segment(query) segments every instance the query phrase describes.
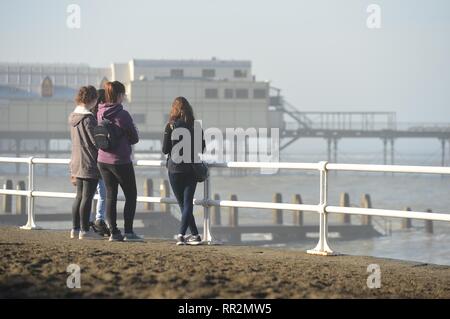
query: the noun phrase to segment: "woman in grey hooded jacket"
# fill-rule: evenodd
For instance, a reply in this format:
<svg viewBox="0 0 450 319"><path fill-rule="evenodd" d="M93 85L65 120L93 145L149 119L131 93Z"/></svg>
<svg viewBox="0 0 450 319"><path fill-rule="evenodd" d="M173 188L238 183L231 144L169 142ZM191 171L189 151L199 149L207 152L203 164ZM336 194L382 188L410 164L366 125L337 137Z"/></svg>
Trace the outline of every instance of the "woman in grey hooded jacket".
<svg viewBox="0 0 450 319"><path fill-rule="evenodd" d="M97 167L97 158L98 152L93 135L93 129L97 124L97 120L90 110L97 103L97 90L92 86L80 87L76 100L77 106L69 116L69 121L72 145L70 168L72 178L76 179L74 183L77 188L77 192L75 200L72 207L73 227L70 236L71 238L88 239L100 239L99 235L89 231L90 225L90 210L100 174Z"/></svg>

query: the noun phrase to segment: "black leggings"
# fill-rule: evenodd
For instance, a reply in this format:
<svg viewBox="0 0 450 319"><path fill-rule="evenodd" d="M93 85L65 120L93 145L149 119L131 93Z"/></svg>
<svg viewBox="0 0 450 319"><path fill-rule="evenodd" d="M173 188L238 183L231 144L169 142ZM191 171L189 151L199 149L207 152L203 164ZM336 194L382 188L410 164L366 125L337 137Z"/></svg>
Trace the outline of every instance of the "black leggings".
<svg viewBox="0 0 450 319"><path fill-rule="evenodd" d="M198 235L198 231L193 213L193 200L196 188L197 182L194 176L190 173L169 173L169 180L178 203L182 214L181 223L180 227L179 234L185 235L189 226L192 235Z"/></svg>
<svg viewBox="0 0 450 319"><path fill-rule="evenodd" d="M79 230L81 225L81 230L85 231L89 231L89 225L90 213L92 204L92 200L95 194L98 181L97 179L85 179L77 178L76 181L77 192L75 200L72 207L73 229Z"/></svg>
<svg viewBox="0 0 450 319"><path fill-rule="evenodd" d="M117 203L118 185L120 185L125 196L124 217L124 223L125 233L133 233L133 224L136 208L137 192L134 168L132 163L126 164L108 164L99 162L98 166L106 187L106 218L111 232L117 231Z"/></svg>

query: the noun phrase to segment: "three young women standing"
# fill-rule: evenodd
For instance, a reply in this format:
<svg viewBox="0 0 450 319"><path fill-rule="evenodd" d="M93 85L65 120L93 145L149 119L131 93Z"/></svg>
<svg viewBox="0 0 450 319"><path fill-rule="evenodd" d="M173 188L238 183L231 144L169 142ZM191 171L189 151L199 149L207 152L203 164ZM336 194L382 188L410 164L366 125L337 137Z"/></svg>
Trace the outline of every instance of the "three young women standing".
<svg viewBox="0 0 450 319"><path fill-rule="evenodd" d="M106 217L110 234L110 241L139 241L143 239L134 233L133 224L136 207L137 191L135 174L131 156L132 146L139 141L138 132L129 113L123 108L122 103L125 98L125 88L122 83L115 81L105 83L105 102L97 104L98 94L95 88L91 86L81 88L76 98L77 106L68 118L71 127L72 153L70 166L71 174L76 180L77 194L72 208L73 220L73 228L71 232L71 238L77 237L83 239L101 237L89 231L90 210L93 198L101 175L106 188ZM179 234L177 236L177 245L183 245L187 244L196 245L201 243L201 239L197 229L193 212L193 199L197 183L192 165L198 160L197 148L195 144L197 131L194 127L195 121L193 109L185 97L177 97L172 104L169 120L165 128L162 149L163 153L168 155L167 167L170 183L176 197L182 213L182 217ZM113 123L117 132L116 136L118 140L115 147L110 150L97 150L93 134L94 126L106 119ZM125 196L124 216L125 232L123 236L117 226L117 197L119 184ZM182 141L190 144L190 154L186 154L188 161L183 156L183 147L179 154L172 154L172 150L182 139L183 134L174 134L178 128L189 132L190 141ZM201 129L201 152L205 151L205 143ZM98 104L97 119L91 111ZM188 228L191 232L191 236L185 236Z"/></svg>

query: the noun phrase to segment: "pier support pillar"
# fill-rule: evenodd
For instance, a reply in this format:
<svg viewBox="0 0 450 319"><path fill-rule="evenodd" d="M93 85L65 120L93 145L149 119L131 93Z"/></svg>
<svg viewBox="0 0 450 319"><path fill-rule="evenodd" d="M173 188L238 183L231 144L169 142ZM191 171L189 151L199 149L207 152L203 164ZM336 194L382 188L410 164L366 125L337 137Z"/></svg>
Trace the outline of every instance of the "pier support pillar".
<svg viewBox="0 0 450 319"><path fill-rule="evenodd" d="M410 229L412 226L412 220L409 218L406 218L402 219L402 221L401 228L404 229ZM406 206L405 211L411 211L411 208Z"/></svg>
<svg viewBox="0 0 450 319"><path fill-rule="evenodd" d="M333 162L336 163L337 163L338 159L338 139L334 138L333 141Z"/></svg>
<svg viewBox="0 0 450 319"><path fill-rule="evenodd" d="M392 139L394 138L390 139L391 149L391 165L394 165L395 164L395 160L394 155L395 157L394 143L394 139Z"/></svg>
<svg viewBox="0 0 450 319"><path fill-rule="evenodd" d="M44 150L45 148L45 158L49 158L49 147L50 141L49 139L45 139L44 141L45 145ZM49 173L49 164L46 164L45 167L45 176L48 177Z"/></svg>
<svg viewBox="0 0 450 319"><path fill-rule="evenodd" d="M383 139L383 165L387 165L387 139Z"/></svg>
<svg viewBox="0 0 450 319"><path fill-rule="evenodd" d="M303 218L303 211L294 211L293 214L293 224L297 226L303 226L304 223ZM295 204L302 204L302 199L300 194L295 194L294 196L293 194L292 203Z"/></svg>
<svg viewBox="0 0 450 319"><path fill-rule="evenodd" d="M327 138L327 161L330 162L331 162L331 142L332 144L331 138Z"/></svg>
<svg viewBox="0 0 450 319"><path fill-rule="evenodd" d="M340 199L339 206L344 207L350 207L350 203L349 194L345 192L340 194ZM344 224L351 224L351 215L347 214L343 214L342 216L341 214L341 222Z"/></svg>
<svg viewBox="0 0 450 319"><path fill-rule="evenodd" d="M369 194L363 194L361 198L361 202L360 207L363 208L370 208L372 207L371 203L371 199ZM362 225L371 225L372 217L373 216L366 215L362 215Z"/></svg>
<svg viewBox="0 0 450 319"><path fill-rule="evenodd" d="M283 223L283 210L279 209L274 209L273 212L273 224L278 225L282 225ZM282 201L282 194L280 193L275 193L273 196L273 202L276 203L281 203Z"/></svg>
<svg viewBox="0 0 450 319"><path fill-rule="evenodd" d="M214 206L212 210L211 223L212 225L216 226L220 226L221 224L221 207L219 206ZM220 201L220 195L218 194L214 194L214 200L216 200Z"/></svg>
<svg viewBox="0 0 450 319"><path fill-rule="evenodd" d="M16 157L20 157L21 153L21 140L19 139L15 139L16 155ZM16 175L19 175L20 173L20 163L17 163L15 164L16 168Z"/></svg>
<svg viewBox="0 0 450 319"><path fill-rule="evenodd" d="M450 140L446 141L448 142L448 147L449 145L448 149L449 155L450 153Z"/></svg>
<svg viewBox="0 0 450 319"><path fill-rule="evenodd" d="M441 139L441 166L444 167L445 165L445 147L446 141L445 139ZM443 176L442 174L441 176Z"/></svg>

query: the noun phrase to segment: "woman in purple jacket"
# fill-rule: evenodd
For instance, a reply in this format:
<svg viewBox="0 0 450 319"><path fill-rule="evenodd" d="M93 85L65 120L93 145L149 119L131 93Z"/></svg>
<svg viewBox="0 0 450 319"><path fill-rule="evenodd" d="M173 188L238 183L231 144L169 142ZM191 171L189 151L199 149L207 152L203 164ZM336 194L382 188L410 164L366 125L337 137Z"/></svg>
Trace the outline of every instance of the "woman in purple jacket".
<svg viewBox="0 0 450 319"><path fill-rule="evenodd" d="M99 123L104 119L108 119L118 128L119 134L118 144L114 149L106 151L100 149L98 153L98 166L106 187L106 216L111 235L109 241L139 241L143 240L133 232L133 224L136 207L137 192L135 174L131 157L132 149L131 145L135 144L139 141L138 132L129 113L123 108L122 103L125 97L125 88L123 84L117 81L105 83L105 93L106 103L99 106L97 117ZM124 217L124 225L125 231L123 237L117 226L117 195L119 184L125 196Z"/></svg>

